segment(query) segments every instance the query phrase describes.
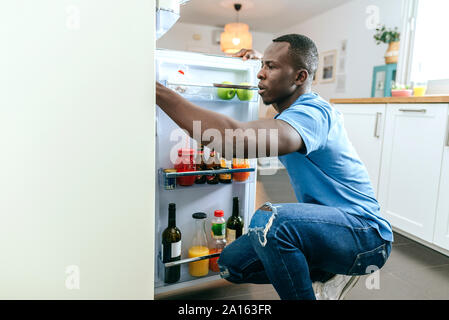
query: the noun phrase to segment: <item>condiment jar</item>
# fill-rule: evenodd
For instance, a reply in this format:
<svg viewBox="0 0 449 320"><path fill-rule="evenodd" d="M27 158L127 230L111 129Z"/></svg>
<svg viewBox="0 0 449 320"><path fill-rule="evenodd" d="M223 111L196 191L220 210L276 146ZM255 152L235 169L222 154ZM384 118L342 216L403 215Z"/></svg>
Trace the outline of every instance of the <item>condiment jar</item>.
<svg viewBox="0 0 449 320"><path fill-rule="evenodd" d="M233 159L233 163L232 165L233 169L250 168L249 162L248 159L239 159L235 158ZM235 181L239 181L240 182L245 181L249 178L250 174L250 172L240 172L236 173L233 173L233 177Z"/></svg>
<svg viewBox="0 0 449 320"><path fill-rule="evenodd" d="M194 159L194 149L178 149L178 157L175 163L174 167L178 173L179 172L196 171L196 167ZM182 186L190 186L194 184L196 178L195 174L191 176L181 176L177 178L177 183Z"/></svg>

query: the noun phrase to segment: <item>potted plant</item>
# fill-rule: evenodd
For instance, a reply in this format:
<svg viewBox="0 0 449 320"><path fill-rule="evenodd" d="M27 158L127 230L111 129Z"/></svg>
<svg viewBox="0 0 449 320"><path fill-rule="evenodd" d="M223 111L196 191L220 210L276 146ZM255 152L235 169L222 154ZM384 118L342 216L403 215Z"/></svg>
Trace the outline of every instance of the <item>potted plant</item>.
<svg viewBox="0 0 449 320"><path fill-rule="evenodd" d="M376 27L376 32L374 38L377 44L384 43L389 45L384 57L386 64L398 63L400 41L399 43L400 37L400 33L397 27L393 29L387 29L384 25Z"/></svg>
<svg viewBox="0 0 449 320"><path fill-rule="evenodd" d="M395 83L393 80L391 88L391 93L392 97L408 97L412 96L413 90L412 90L410 85L406 85L398 83Z"/></svg>

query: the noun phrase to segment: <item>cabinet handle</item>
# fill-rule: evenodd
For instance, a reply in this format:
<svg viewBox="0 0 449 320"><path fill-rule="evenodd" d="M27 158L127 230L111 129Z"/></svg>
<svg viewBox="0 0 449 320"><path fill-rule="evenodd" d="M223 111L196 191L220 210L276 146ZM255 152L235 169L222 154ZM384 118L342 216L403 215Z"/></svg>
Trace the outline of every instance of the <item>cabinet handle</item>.
<svg viewBox="0 0 449 320"><path fill-rule="evenodd" d="M379 115L380 116L383 114L379 112L377 112L376 115L376 119L374 131L374 136L375 138L379 138L381 136L378 133Z"/></svg>
<svg viewBox="0 0 449 320"><path fill-rule="evenodd" d="M426 113L426 109L399 109L399 111L406 112L413 112Z"/></svg>

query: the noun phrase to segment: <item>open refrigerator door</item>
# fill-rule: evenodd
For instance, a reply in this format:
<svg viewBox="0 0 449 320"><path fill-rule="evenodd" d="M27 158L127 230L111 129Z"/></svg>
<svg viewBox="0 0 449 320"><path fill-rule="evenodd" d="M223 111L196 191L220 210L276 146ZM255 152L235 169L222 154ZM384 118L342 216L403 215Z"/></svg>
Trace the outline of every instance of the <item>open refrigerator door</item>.
<svg viewBox="0 0 449 320"><path fill-rule="evenodd" d="M211 242L211 223L215 210L223 210L225 221L231 216L234 197L238 197L240 209L239 215L243 218L245 232L255 208L257 159L249 159L244 162L250 165L241 167L236 165L201 172L210 178L212 172L216 178L220 174L234 177L231 183L202 183L185 186L180 185L180 179L199 177L198 171L177 172L173 170L180 149L198 150L198 144L177 126L159 107L156 116L157 121L156 138L156 167L159 180L156 190L155 257L155 294L162 293L218 279L220 273L210 270L204 276L192 276L189 270L189 252L195 233L195 222L191 215L200 212L207 214L205 226L208 244ZM164 50L156 50L156 60L157 80L200 107L217 112L244 122L256 120L258 116L257 72L260 68L260 61L242 61L241 59L195 53ZM180 247L181 251L181 259L173 263L163 263L162 233L167 226L169 203L176 204L176 226L180 229L182 236ZM164 276L167 266L180 265L180 278L173 283L164 283ZM243 89L245 94L227 96L228 90ZM203 152L209 154L211 150L205 147ZM220 254L215 254L210 257L216 257Z"/></svg>

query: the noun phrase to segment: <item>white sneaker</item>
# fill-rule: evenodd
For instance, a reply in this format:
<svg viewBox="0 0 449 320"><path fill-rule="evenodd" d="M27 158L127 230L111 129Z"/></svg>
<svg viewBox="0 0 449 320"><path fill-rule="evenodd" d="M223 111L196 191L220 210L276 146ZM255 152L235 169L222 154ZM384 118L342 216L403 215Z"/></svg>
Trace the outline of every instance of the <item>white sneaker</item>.
<svg viewBox="0 0 449 320"><path fill-rule="evenodd" d="M350 290L354 287L358 280L359 280L360 276L355 276L339 275L337 274L325 283L319 282L315 282L311 284L314 290L316 299L319 300L342 300Z"/></svg>

